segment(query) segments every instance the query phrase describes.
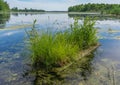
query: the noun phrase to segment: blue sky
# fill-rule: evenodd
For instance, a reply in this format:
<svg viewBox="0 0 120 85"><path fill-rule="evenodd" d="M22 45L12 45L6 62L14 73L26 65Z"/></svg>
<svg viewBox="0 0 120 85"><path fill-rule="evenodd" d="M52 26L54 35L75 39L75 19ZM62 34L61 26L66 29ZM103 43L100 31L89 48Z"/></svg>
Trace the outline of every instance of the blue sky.
<svg viewBox="0 0 120 85"><path fill-rule="evenodd" d="M42 9L50 11L51 10L56 10L61 11L59 10L63 11L61 10L66 11L67 10L69 6L80 4L89 3L111 3L109 4L113 3L116 4L120 4L120 0L4 0L8 2L11 8L13 7L26 8L27 8Z"/></svg>

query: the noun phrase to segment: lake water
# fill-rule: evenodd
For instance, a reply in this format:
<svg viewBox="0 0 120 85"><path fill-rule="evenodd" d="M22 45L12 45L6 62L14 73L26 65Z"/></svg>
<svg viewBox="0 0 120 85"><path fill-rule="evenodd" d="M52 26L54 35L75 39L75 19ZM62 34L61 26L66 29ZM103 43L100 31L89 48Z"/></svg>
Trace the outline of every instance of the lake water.
<svg viewBox="0 0 120 85"><path fill-rule="evenodd" d="M15 14L5 15L0 14L0 85L31 85L35 84L40 85L35 82L41 82L43 81L39 81L44 79L46 80L53 81L55 85L107 85L119 85L120 75L120 46L120 19L116 17L110 17L98 16L95 27L98 29L98 33L99 41L101 45L97 50L88 57L85 58L80 61L84 63L79 63L79 61L75 63L67 69L60 73L59 76L61 76L61 78L55 77L54 75L50 74L48 75L52 76L49 80L48 77L40 78L35 78L38 77L31 74L27 76L27 71L31 70L30 63L30 58L29 53L26 49L26 30L32 28L29 26L21 27L21 25L31 25L35 19L37 20L36 27L37 28L45 30L45 29L55 31L68 29L71 23L73 23L74 19L73 19L75 16L80 17L78 22L82 23L84 17L89 16L93 17L93 15L69 15L66 13L55 13L29 14L25 14L13 13ZM116 32L110 32L107 30L112 30L111 29ZM11 29L12 26L15 29ZM96 16L95 14L94 17Z"/></svg>

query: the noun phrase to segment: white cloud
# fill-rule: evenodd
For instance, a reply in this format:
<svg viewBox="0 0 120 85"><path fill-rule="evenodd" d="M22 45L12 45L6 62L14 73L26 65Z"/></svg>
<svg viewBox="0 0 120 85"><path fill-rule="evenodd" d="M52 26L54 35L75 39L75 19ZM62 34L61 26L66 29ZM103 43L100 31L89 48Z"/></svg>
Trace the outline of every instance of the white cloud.
<svg viewBox="0 0 120 85"><path fill-rule="evenodd" d="M32 8L39 9L52 10L68 10L66 9L70 6L69 3L64 2L66 3L53 2L50 2L48 3L44 1L45 2L37 2L37 0L34 2L29 2L25 1L27 2L23 1L11 0L7 0L7 1L12 9L12 7L26 8Z"/></svg>

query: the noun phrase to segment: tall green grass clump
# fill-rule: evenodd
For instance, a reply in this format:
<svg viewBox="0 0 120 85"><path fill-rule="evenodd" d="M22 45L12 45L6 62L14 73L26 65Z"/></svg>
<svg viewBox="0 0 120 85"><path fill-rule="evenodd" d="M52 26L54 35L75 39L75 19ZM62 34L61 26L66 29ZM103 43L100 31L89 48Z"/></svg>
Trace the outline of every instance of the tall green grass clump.
<svg viewBox="0 0 120 85"><path fill-rule="evenodd" d="M75 24L71 25L71 35L69 41L70 39L70 43L71 42L78 45L80 51L81 50L91 47L89 46L91 46L96 44L97 42L97 35L96 37L97 32L96 28L94 26L96 21L94 19L87 17L86 17L83 22L83 24L79 24L78 21L78 20L76 17L74 23Z"/></svg>
<svg viewBox="0 0 120 85"><path fill-rule="evenodd" d="M97 43L96 30L94 27L95 21L93 21L89 18L85 18L83 22L83 24L79 24L77 19L76 18L73 25L71 25L71 28L63 32L57 32L53 34L52 32L48 31L38 31L35 27L35 22L37 21L34 21L33 28L27 32L29 40L29 47L31 51L32 55L31 57L32 59L33 65L38 66L41 64L47 67L60 66L62 66L72 61L76 60L78 52L89 47L89 46L93 45Z"/></svg>
<svg viewBox="0 0 120 85"><path fill-rule="evenodd" d="M59 32L55 32L57 33L52 34L52 32L46 31L48 32L42 31L41 32L36 29L35 28L35 24L34 22L33 28L28 32L27 33L29 37L30 47L29 47L32 53L32 56L31 56L33 64L39 66L41 64L42 64L48 67L49 65L49 67L52 66L62 66L66 64L67 63L72 62L70 61L74 60L74 58L78 52L78 46L76 45L69 44L67 40L67 33Z"/></svg>
<svg viewBox="0 0 120 85"><path fill-rule="evenodd" d="M94 26L96 21L94 19L90 18L86 17L88 18L85 18L82 26L81 27L81 28L83 32L83 40L84 38L83 48L87 48L91 46L96 44L97 42L97 35L96 37L97 32L96 28Z"/></svg>

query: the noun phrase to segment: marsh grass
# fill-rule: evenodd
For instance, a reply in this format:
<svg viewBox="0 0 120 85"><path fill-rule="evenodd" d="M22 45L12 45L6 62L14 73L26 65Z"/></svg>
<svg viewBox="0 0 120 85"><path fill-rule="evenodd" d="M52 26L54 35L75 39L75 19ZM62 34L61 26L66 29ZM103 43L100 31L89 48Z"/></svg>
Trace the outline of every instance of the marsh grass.
<svg viewBox="0 0 120 85"><path fill-rule="evenodd" d="M73 25L71 25L71 34L70 38L72 39L71 42L73 42L78 45L80 50L82 50L90 47L91 46L96 44L97 43L97 39L96 35L97 31L94 27L95 23L95 20L91 18L87 17L86 17L83 22L83 24L79 24L78 21L78 19L76 18Z"/></svg>
<svg viewBox="0 0 120 85"><path fill-rule="evenodd" d="M96 33L96 29L93 27L95 23L95 21L93 21L89 18L85 18L87 19L84 19L84 23L82 25L78 23L78 19L75 19L74 24L70 26L72 27L70 29L66 30L63 32L57 32L53 33L49 31L40 31L35 28L36 19L34 22L33 27L33 28L27 32L27 33L29 37L29 41L30 45L29 47L32 53L31 59L32 58L33 65L38 66L43 65L46 66L44 67L63 66L68 63L75 60L79 51L87 48L92 45L96 44L97 42Z"/></svg>

